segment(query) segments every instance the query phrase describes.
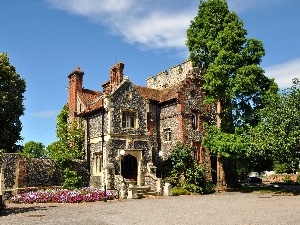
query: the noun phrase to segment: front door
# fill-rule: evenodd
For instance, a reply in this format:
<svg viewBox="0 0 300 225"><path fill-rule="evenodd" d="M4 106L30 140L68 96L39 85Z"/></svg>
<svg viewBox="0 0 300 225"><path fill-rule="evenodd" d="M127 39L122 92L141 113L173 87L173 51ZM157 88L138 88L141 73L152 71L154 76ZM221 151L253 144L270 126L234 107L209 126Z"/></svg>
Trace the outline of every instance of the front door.
<svg viewBox="0 0 300 225"><path fill-rule="evenodd" d="M126 179L138 180L137 179L137 161L136 157L133 156L129 154L123 157L121 164L121 175Z"/></svg>

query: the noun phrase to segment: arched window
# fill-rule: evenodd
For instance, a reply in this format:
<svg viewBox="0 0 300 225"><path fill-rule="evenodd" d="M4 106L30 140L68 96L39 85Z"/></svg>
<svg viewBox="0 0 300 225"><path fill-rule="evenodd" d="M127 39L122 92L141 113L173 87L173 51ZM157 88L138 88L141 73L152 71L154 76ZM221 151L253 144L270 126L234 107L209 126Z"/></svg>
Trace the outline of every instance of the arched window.
<svg viewBox="0 0 300 225"><path fill-rule="evenodd" d="M100 154L96 152L95 154L94 152L93 159L93 175L95 176L99 176L101 172L101 168L102 166L101 164L102 158Z"/></svg>

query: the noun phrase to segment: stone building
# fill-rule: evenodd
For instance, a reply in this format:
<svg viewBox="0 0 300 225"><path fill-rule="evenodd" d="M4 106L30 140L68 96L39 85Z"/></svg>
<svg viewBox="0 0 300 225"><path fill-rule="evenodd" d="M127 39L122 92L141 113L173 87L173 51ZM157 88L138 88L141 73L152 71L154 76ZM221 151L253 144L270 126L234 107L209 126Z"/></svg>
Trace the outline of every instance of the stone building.
<svg viewBox="0 0 300 225"><path fill-rule="evenodd" d="M209 153L200 145L204 131L204 122L209 122L212 118L214 107L204 106L203 101L205 93L202 88L203 82L202 78L198 76L190 61L186 61L181 65L177 65L146 80L146 87L135 85L123 74L124 64L120 62L110 68L109 80L102 85L103 91L88 90L82 87L84 73L79 67L69 75L69 92L68 103L71 119L77 119L83 122L85 133L85 144L87 160L91 176L90 181L91 186L106 187L111 189L119 187L123 181L135 181L138 186L150 185L155 187L156 175L156 168L159 160L166 160L178 141L189 144L194 147L194 159L206 164L210 165Z"/></svg>

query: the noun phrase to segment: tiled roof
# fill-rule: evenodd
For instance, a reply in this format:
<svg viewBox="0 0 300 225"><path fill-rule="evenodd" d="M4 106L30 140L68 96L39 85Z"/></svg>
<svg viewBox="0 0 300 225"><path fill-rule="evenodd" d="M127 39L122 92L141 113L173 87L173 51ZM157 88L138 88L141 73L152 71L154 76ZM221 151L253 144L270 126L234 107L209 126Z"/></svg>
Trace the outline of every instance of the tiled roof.
<svg viewBox="0 0 300 225"><path fill-rule="evenodd" d="M155 101L160 102L160 93L161 91L159 90L148 88L140 86L135 86L138 91L144 98Z"/></svg>
<svg viewBox="0 0 300 225"><path fill-rule="evenodd" d="M176 99L178 96L178 89L179 85L176 85L169 87L162 90L161 91L160 102L164 102L168 101L172 99Z"/></svg>
<svg viewBox="0 0 300 225"><path fill-rule="evenodd" d="M135 86L139 93L145 98L149 100L155 101L160 103L168 101L172 99L176 99L177 95L178 85L174 85L176 86L169 87L162 90L153 89L145 87L139 86ZM83 103L85 107L85 110L79 114L83 114L91 112L100 108L103 106L103 98L102 100L103 93L98 91L95 91L87 89L83 89L81 90L83 91L78 93L79 97Z"/></svg>
<svg viewBox="0 0 300 225"><path fill-rule="evenodd" d="M95 91L87 89L82 89L82 92L80 93L78 93L81 100L84 104L87 109L85 112L89 112L97 109L103 106L103 101L101 97L104 94L101 92Z"/></svg>
<svg viewBox="0 0 300 225"><path fill-rule="evenodd" d="M153 89L145 87L137 86L135 86L141 95L145 98L151 100L156 101L160 103L165 102L172 99L176 99L177 97L177 93L178 85L173 85L175 86L164 88L166 89L161 90Z"/></svg>

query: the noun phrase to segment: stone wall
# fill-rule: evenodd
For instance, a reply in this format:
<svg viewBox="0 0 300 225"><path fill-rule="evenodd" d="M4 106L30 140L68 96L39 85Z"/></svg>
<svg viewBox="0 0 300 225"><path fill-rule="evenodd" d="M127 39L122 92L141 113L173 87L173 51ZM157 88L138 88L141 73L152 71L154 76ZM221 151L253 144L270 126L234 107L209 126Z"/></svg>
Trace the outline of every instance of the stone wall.
<svg viewBox="0 0 300 225"><path fill-rule="evenodd" d="M151 77L146 80L146 86L149 88L158 89L160 90L178 83L183 80L188 76L189 76L189 71L193 69L191 60L186 60L180 66L179 64L172 67L167 72L166 70L161 72L156 75Z"/></svg>
<svg viewBox="0 0 300 225"><path fill-rule="evenodd" d="M91 139L94 138L99 137L101 136L102 128L102 115L98 114L97 114L95 115L94 115L90 117L88 117L89 135L89 136Z"/></svg>
<svg viewBox="0 0 300 225"><path fill-rule="evenodd" d="M286 177L290 177L292 181L297 182L298 175L299 177L300 175L298 174L271 174L273 175L266 176L265 175L262 179L264 183L279 182L284 182L284 181Z"/></svg>
<svg viewBox="0 0 300 225"><path fill-rule="evenodd" d="M49 159L28 159L15 153L7 153L2 156L1 163L4 167L4 190L9 191L13 191L18 188L37 187L60 186L63 181L63 173L55 162ZM82 176L84 186L87 186L89 181L89 176L88 172L86 168L86 161L79 160L77 161L73 161L69 164L69 168L77 171L78 175Z"/></svg>
<svg viewBox="0 0 300 225"><path fill-rule="evenodd" d="M177 103L175 102L171 102L161 107L160 112L160 131L161 145L161 149L164 153L163 159L164 159L168 158L169 154L170 156L173 149L173 148L179 140L178 135L179 137L179 132L180 132L178 128L179 124L178 123L178 116L181 116L178 113L177 107ZM170 129L171 134L171 138L169 141L165 139L167 129Z"/></svg>
<svg viewBox="0 0 300 225"><path fill-rule="evenodd" d="M159 140L160 133L160 129L159 112L158 114L159 110L157 104L151 103L149 103L149 112L148 112L151 116L152 122L151 120L152 134L148 133L149 147L149 148L151 151L151 156L152 162L156 165L158 165L159 157L158 158L158 153L160 145L160 138Z"/></svg>
<svg viewBox="0 0 300 225"><path fill-rule="evenodd" d="M129 81L126 81L122 86L113 93L112 100L112 104L114 109L111 116L111 125L113 129L113 133L128 135L145 135L146 127L146 105L143 98L141 96ZM121 115L122 109L136 110L137 116L138 126L134 129L123 129L121 126ZM127 99L125 96L125 92L131 92L131 98Z"/></svg>

